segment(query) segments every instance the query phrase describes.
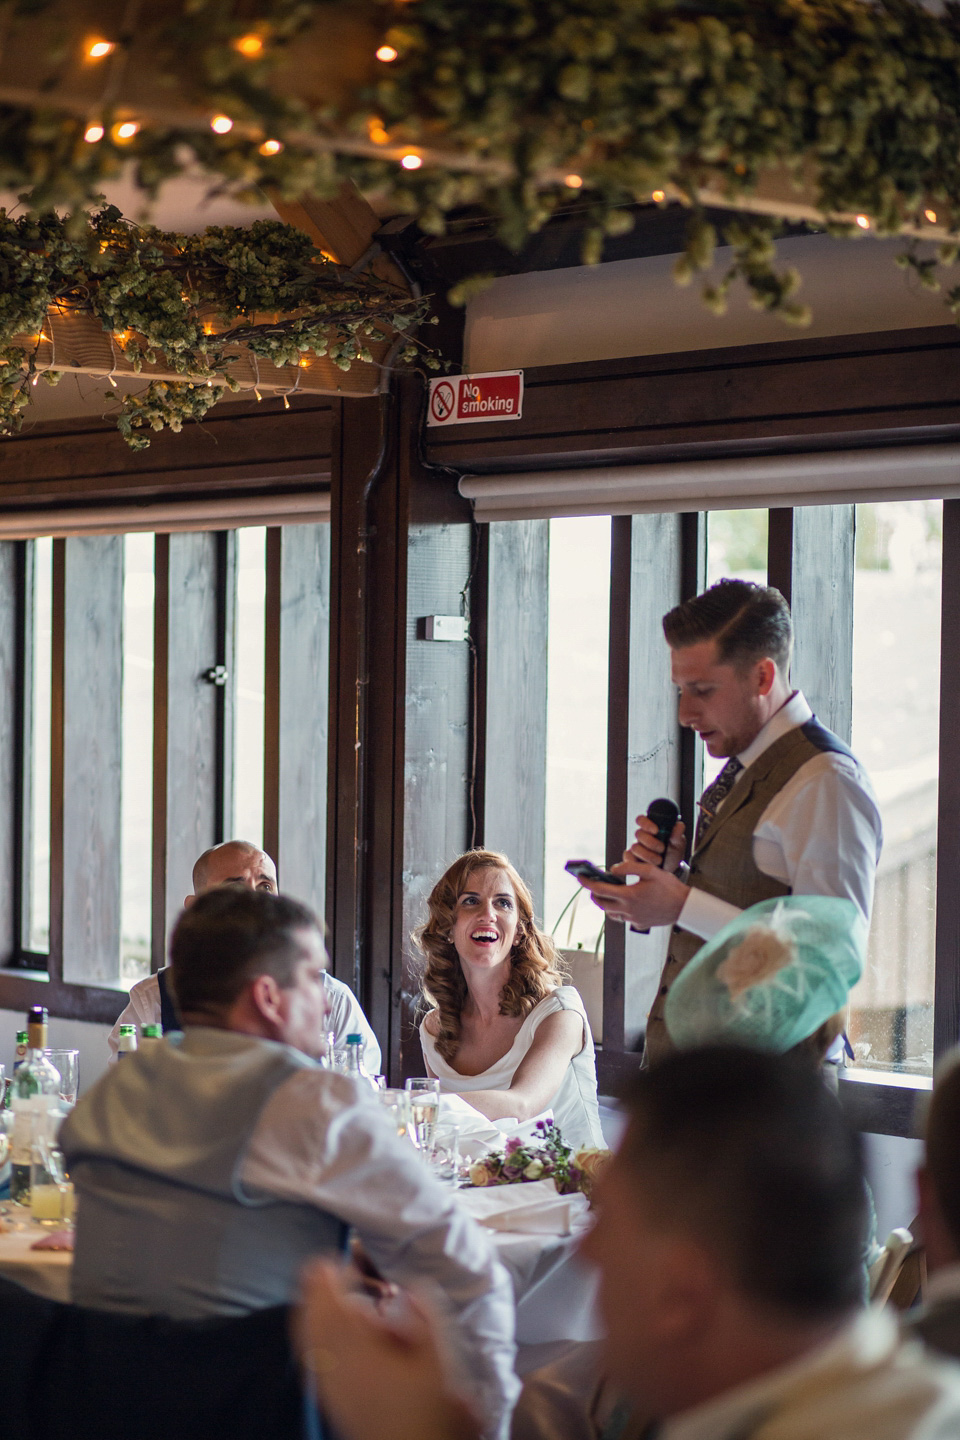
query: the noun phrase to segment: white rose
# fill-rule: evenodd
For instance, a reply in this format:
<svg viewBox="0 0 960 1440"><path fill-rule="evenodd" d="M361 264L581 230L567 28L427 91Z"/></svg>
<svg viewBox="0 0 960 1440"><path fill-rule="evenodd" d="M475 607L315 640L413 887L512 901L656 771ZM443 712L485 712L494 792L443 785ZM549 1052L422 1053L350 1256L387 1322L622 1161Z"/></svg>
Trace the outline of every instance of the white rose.
<svg viewBox="0 0 960 1440"><path fill-rule="evenodd" d="M523 1174L525 1178L532 1181L539 1179L543 1172L544 1168L543 1162L537 1159L533 1159L524 1169Z"/></svg>

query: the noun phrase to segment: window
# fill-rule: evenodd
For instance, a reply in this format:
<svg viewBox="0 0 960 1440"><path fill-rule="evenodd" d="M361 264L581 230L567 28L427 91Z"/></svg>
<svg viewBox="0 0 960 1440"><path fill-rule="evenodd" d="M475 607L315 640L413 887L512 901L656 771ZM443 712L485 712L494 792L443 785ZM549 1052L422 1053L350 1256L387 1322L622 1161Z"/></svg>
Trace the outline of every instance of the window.
<svg viewBox="0 0 960 1440"><path fill-rule="evenodd" d="M932 1074L936 898L942 518L941 501L912 501L858 506L854 611L853 748L870 772L883 819L884 847L879 865L866 971L852 998L851 1037L859 1065L925 1074Z"/></svg>
<svg viewBox="0 0 960 1440"><path fill-rule="evenodd" d="M545 920L548 930L557 924L557 941L564 948L595 949L604 917L578 884L563 869L566 859L585 857L603 863L606 843L607 714L611 531L609 517L550 520L547 709L545 887Z"/></svg>
<svg viewBox="0 0 960 1440"><path fill-rule="evenodd" d="M21 840L8 893L20 895L20 944L9 965L24 972L47 971L41 980L22 973L7 991L16 1007L39 1002L93 1019L116 1018L116 994L165 961L167 936L189 888L191 867L203 848L236 835L264 844L265 812L273 816L272 853L285 852L291 892L322 908L325 853L329 549L325 524L314 522L271 529L278 562L267 576L267 529L104 535L10 542L21 630Z"/></svg>

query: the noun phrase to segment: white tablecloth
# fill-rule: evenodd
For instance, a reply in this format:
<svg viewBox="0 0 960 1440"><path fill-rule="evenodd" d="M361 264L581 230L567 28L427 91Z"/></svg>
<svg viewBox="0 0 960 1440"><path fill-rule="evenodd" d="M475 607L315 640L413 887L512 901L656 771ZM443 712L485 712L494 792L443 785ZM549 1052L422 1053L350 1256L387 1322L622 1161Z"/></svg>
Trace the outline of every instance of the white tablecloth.
<svg viewBox="0 0 960 1440"><path fill-rule="evenodd" d="M504 1231L488 1231L513 1281L517 1302L517 1342L519 1347L544 1347L520 1357L522 1371L552 1356L557 1344L594 1340L599 1334L594 1306L596 1283L594 1273L576 1256L578 1242L590 1222L584 1197L573 1197L577 1203L571 1225L573 1233L564 1236L520 1234ZM40 1224L29 1223L29 1228L0 1234L0 1274L48 1298L69 1302L72 1256L69 1252L32 1251L31 1244L49 1232Z"/></svg>

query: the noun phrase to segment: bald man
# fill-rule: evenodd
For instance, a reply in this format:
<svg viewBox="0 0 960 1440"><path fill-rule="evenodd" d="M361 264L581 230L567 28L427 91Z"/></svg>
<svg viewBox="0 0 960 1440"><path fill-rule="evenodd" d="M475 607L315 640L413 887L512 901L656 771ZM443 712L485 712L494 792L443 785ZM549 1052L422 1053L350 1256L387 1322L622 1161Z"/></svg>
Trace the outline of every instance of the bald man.
<svg viewBox="0 0 960 1440"><path fill-rule="evenodd" d="M199 857L192 871L193 892L185 897L184 906L189 909L198 895L223 885L235 885L276 894L278 890L277 873L273 860L259 847L243 840L231 840L210 848ZM117 1058L120 1024L135 1024L139 1032L144 1024L162 1024L165 1030L179 1028L172 997L167 984L169 966L137 983L131 989L128 1003L109 1036L112 1060ZM379 1044L355 996L348 986L327 973L324 982L330 1004L329 1028L335 1034L337 1046L345 1046L347 1034L359 1034L363 1037L365 1067L370 1075L380 1073L381 1055Z"/></svg>

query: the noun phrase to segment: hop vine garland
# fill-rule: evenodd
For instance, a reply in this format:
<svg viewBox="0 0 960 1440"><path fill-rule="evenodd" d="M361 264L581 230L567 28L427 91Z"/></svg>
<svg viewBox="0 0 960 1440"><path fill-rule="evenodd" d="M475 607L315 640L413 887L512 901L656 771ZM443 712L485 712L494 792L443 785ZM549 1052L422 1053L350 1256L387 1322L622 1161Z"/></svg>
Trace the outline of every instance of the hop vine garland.
<svg viewBox="0 0 960 1440"><path fill-rule="evenodd" d="M857 215L877 235L936 225L937 234L960 232L960 4L948 0L937 15L910 0L484 0L233 0L184 0L169 6L155 36L157 70L234 125L224 134L148 121L123 141L105 113L98 143L87 143L88 118L56 110L56 90L34 108L7 105L0 116L0 185L26 192L35 212L55 205L77 210L131 159L145 190L196 164L236 192L333 193L344 176L383 193L397 209L416 214L426 231L440 232L451 209L479 204L498 217L502 238L516 248L560 206L577 197L589 213L584 259L598 260L605 237L631 227L627 206L662 196L678 196L691 206L690 238L676 273L682 282L709 265L719 237L733 245L732 267L705 297L719 310L733 281L745 280L754 303L799 323L809 314L796 298L797 274L775 267L776 219L734 217L718 238L697 203L703 188L720 186L733 206L754 193L764 174L778 168L801 181L824 217ZM274 83L274 62L306 27L338 12L372 18L382 44L369 68L380 75L338 111L313 108ZM936 265L957 258L951 243L933 257L911 245L901 259L929 286L937 286ZM44 0L8 0L1 8L23 16L44 8ZM960 304L956 288L947 298L955 312Z"/></svg>
<svg viewBox="0 0 960 1440"><path fill-rule="evenodd" d="M94 315L135 370L162 361L185 380L153 380L141 393L117 395L119 431L135 451L150 444L143 430L180 429L186 419L201 419L226 389L240 388L231 373L240 343L255 356L280 367L299 364L305 355L327 356L344 371L356 360L372 361L371 343L399 341L399 358L437 368L437 358L415 339L414 330L427 319L428 301L413 298L368 274L355 274L324 257L302 231L279 222L259 221L247 228L211 227L198 236L185 236L127 223L112 205L97 212L81 229L53 215L13 218L0 210L0 434L17 432L38 375L55 385L63 372L36 370L39 345L50 308ZM23 336L34 336L34 348L23 349Z"/></svg>

